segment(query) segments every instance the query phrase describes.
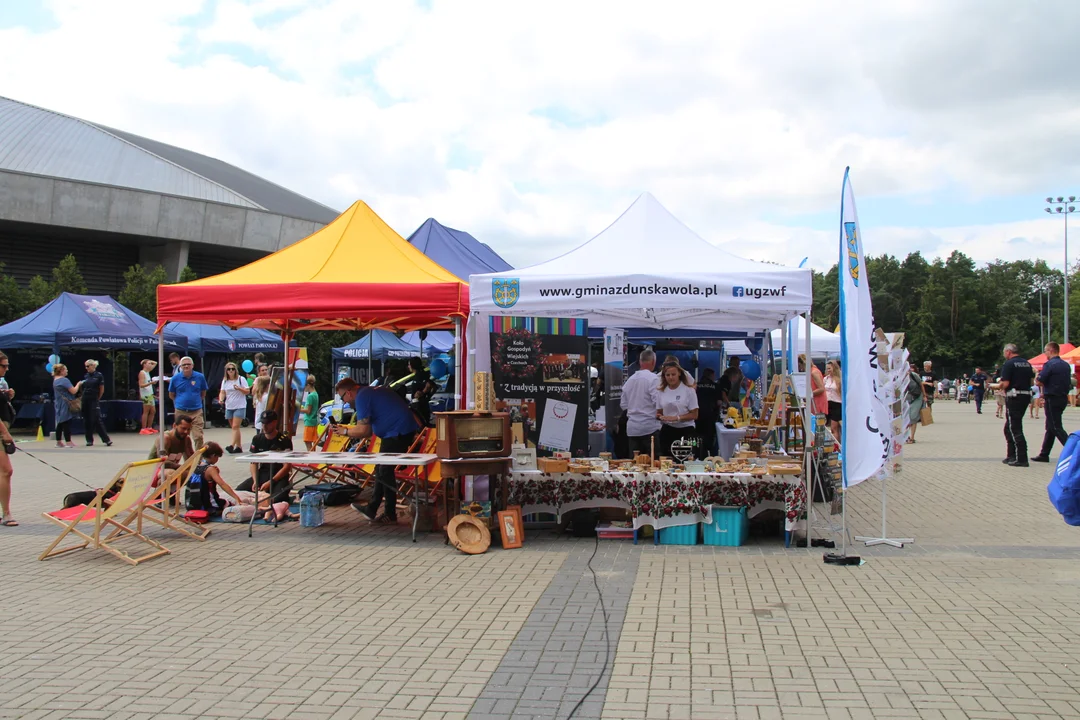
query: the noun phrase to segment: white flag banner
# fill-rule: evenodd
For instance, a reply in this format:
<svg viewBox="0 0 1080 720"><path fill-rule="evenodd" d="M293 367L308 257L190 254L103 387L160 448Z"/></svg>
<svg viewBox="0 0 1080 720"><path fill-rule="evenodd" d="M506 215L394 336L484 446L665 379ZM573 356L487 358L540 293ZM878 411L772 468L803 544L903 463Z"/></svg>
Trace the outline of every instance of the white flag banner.
<svg viewBox="0 0 1080 720"><path fill-rule="evenodd" d="M877 343L862 241L848 169L846 168L842 193L839 272L840 278L840 319L843 420L841 430L842 475L845 487L853 486L875 475L891 454L891 420L889 411L879 397L877 385L879 376Z"/></svg>

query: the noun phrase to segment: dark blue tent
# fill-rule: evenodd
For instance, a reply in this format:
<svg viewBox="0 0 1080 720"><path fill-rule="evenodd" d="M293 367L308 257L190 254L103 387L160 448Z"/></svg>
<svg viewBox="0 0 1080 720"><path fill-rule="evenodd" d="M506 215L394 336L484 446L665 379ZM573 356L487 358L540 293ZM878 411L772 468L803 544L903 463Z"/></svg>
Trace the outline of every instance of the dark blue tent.
<svg viewBox="0 0 1080 720"><path fill-rule="evenodd" d="M408 242L444 268L468 283L470 274L501 272L513 268L488 246L480 242L468 233L445 227L430 217L408 238Z"/></svg>
<svg viewBox="0 0 1080 720"><path fill-rule="evenodd" d="M280 337L266 330L246 328L231 329L223 326L173 322L165 325L166 330L187 337L187 351L199 355L211 353L282 352L283 345Z"/></svg>
<svg viewBox="0 0 1080 720"><path fill-rule="evenodd" d="M446 331L429 331L423 341L423 354L430 357L452 351L454 347L454 333ZM402 336L401 340L411 345L419 347L421 343L419 331L411 331L406 333Z"/></svg>
<svg viewBox="0 0 1080 720"><path fill-rule="evenodd" d="M382 361L389 359L405 359L420 355L420 347L405 342L390 331L379 329L371 331L370 336L365 336L347 346L332 349L332 357L334 361L345 361L361 359L368 360L369 344L372 352L372 359Z"/></svg>
<svg viewBox="0 0 1080 720"><path fill-rule="evenodd" d="M61 293L56 299L24 317L0 327L0 348L49 348L58 353L61 348L113 349L139 351L156 351L158 344L154 323L138 315L108 296L92 296ZM187 345L187 337L175 332L165 332L164 337L166 349L183 351Z"/></svg>

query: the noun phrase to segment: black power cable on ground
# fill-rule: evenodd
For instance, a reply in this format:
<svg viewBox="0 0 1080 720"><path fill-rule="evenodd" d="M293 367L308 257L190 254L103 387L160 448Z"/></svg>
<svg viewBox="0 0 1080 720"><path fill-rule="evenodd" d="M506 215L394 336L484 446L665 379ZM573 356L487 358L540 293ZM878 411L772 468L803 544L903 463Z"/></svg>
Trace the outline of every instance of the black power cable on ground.
<svg viewBox="0 0 1080 720"><path fill-rule="evenodd" d="M609 630L609 620L601 589L598 580L596 572L592 565L599 546L599 535L597 535L594 548L587 565L591 572L594 585L596 589L604 621L603 625L606 647L605 659L600 673L596 680L584 695L578 701L567 716L567 720L571 720L584 702L599 685L607 671L611 650L611 638Z"/></svg>

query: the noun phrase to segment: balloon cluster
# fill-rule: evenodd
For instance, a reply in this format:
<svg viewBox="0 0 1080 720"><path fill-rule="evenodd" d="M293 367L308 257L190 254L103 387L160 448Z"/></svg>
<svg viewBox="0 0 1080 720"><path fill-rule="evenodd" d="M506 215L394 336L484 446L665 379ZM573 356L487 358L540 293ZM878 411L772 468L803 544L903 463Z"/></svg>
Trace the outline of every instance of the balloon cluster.
<svg viewBox="0 0 1080 720"><path fill-rule="evenodd" d="M48 361L45 366L46 372L52 373L54 365L59 364L61 360L60 356L56 354L51 354L48 359Z"/></svg>

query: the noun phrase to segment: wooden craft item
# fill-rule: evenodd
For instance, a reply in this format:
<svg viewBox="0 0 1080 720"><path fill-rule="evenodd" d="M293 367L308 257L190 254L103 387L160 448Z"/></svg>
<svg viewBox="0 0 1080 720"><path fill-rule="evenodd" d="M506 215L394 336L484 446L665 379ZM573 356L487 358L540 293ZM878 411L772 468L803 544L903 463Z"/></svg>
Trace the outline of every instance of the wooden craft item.
<svg viewBox="0 0 1080 720"><path fill-rule="evenodd" d="M447 531L451 544L460 551L467 554L482 554L490 547L491 539L490 532L484 521L470 515L456 515L447 526Z"/></svg>
<svg viewBox="0 0 1080 720"><path fill-rule="evenodd" d="M568 472L569 466L569 461L562 459L543 457L537 459L537 465L539 470L546 473L561 473Z"/></svg>

